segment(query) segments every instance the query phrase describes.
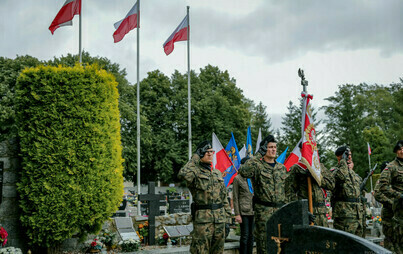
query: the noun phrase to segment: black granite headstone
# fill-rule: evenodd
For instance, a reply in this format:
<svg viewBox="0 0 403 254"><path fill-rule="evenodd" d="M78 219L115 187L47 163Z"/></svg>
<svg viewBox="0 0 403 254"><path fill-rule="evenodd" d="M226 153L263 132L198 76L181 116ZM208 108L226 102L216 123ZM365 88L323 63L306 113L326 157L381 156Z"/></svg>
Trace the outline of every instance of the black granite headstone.
<svg viewBox="0 0 403 254"><path fill-rule="evenodd" d="M169 200L169 212L170 214L179 213L190 213L190 207L189 200Z"/></svg>
<svg viewBox="0 0 403 254"><path fill-rule="evenodd" d="M266 238L268 249L268 253L278 253L279 249L283 253L298 253L311 254L334 253L363 253L367 254L378 253L387 254L391 252L365 239L343 231L317 226L309 226L308 211L308 204L307 200L302 200L287 204L274 213L267 222L266 229L268 233Z"/></svg>

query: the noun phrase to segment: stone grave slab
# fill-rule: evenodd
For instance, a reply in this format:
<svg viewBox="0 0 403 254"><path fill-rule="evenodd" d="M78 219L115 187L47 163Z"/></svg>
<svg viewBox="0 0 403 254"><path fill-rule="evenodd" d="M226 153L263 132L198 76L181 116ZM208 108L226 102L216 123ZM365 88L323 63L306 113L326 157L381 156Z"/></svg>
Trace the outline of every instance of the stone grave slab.
<svg viewBox="0 0 403 254"><path fill-rule="evenodd" d="M163 226L164 230L167 232L168 236L173 238L174 237L178 237L182 236L179 231L178 231L176 226Z"/></svg>
<svg viewBox="0 0 403 254"><path fill-rule="evenodd" d="M123 240L125 240L132 239L141 241L135 230L133 226L132 219L129 217L124 217L126 218L121 217L117 217L115 218L114 218L118 232L122 239Z"/></svg>
<svg viewBox="0 0 403 254"><path fill-rule="evenodd" d="M308 254L315 253L376 253L389 254L391 252L365 239L343 231L322 227L309 225L308 212L308 200L301 200L287 204L275 212L268 221L266 225L267 235L266 239L268 248L268 253L277 253L281 250L281 253L303 253Z"/></svg>

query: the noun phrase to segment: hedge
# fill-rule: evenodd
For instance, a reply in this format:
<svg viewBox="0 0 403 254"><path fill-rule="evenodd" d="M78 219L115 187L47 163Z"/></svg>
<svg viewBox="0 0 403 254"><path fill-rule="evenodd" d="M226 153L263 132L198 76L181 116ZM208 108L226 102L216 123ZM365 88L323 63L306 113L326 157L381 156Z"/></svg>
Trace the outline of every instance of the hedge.
<svg viewBox="0 0 403 254"><path fill-rule="evenodd" d="M16 93L17 122L22 161L20 181L17 188L20 196L20 206L22 210L21 221L32 244L43 247L56 247L64 240L76 236L83 236L89 233L96 233L101 227L104 221L117 210L123 195L123 165L119 117L117 84L113 75L95 66L82 67L78 65L74 67L56 67L42 66L26 69L20 75L17 80Z"/></svg>

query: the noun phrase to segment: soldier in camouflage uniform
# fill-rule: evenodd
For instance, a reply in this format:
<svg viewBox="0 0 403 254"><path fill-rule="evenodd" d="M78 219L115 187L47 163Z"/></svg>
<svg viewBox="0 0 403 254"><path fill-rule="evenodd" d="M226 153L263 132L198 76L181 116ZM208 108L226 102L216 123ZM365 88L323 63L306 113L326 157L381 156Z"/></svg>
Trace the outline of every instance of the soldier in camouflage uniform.
<svg viewBox="0 0 403 254"><path fill-rule="evenodd" d="M362 218L363 214L363 207L360 196L360 185L362 181L361 177L356 174L353 170L352 158L350 149L346 146L342 146L337 149L335 153L339 162L337 167L333 171L335 182L335 187L332 191L332 205L334 221L334 228L336 229L345 231L361 237L363 234L363 222Z"/></svg>
<svg viewBox="0 0 403 254"><path fill-rule="evenodd" d="M384 247L392 251L393 251L392 239L394 234L393 229L392 222L393 214L392 205L388 202L388 198L382 193L384 192L380 192L380 187L379 180L378 180L375 186L374 190L374 194L375 198L378 202L382 203L382 210L381 214L382 222L382 231L385 237L384 238ZM381 173L382 173L389 163L383 163L381 166Z"/></svg>
<svg viewBox="0 0 403 254"><path fill-rule="evenodd" d="M222 174L219 170L211 168L214 153L210 141L203 141L198 146L196 152L188 163L179 171L178 178L185 180L193 198L192 209L193 230L191 234L192 238L190 249L190 253L223 253L224 249L225 235L225 226L231 215L231 209L228 202L227 193Z"/></svg>
<svg viewBox="0 0 403 254"><path fill-rule="evenodd" d="M252 179L254 191L254 198L255 226L254 235L257 245L257 249L258 253L268 253L267 248L266 239L267 235L266 230L266 225L268 220L274 212L284 205L286 201L284 183L287 176L287 171L284 165L275 161L277 148L276 142L273 136L270 135L260 142L260 148L257 154L240 167L239 172L243 177Z"/></svg>
<svg viewBox="0 0 403 254"><path fill-rule="evenodd" d="M385 247L396 253L403 253L403 182L403 140L399 140L393 150L393 151L398 156L383 170L375 188L375 196L378 201L383 203L387 203L392 209L393 216L391 226L388 230L390 230L389 239L386 239L386 233L385 236ZM385 209L384 205L383 211Z"/></svg>
<svg viewBox="0 0 403 254"><path fill-rule="evenodd" d="M318 226L328 227L328 220L326 215L327 211L325 202L326 194L325 190L332 190L334 187L334 179L332 173L321 164L321 186L316 182L312 176L311 179L312 192L313 212L314 216L315 214L314 224ZM302 161L298 163L293 165L290 169L290 173L286 179L285 186L286 195L288 202L296 201L297 200L308 199L308 190L307 177L310 177L310 173L307 167Z"/></svg>

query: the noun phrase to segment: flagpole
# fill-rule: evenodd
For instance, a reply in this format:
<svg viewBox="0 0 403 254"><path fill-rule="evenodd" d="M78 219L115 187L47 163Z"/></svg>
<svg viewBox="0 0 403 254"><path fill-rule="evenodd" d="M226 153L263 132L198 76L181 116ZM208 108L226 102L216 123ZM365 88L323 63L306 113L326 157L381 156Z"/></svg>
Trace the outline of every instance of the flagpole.
<svg viewBox="0 0 403 254"><path fill-rule="evenodd" d="M312 188L311 177L309 176L307 176L308 198L309 211L312 215L313 213L313 207L312 192ZM298 72L298 74L301 79L301 84L303 87L303 92L307 94L307 91L306 86L308 86L308 82L305 78L303 69L299 69ZM303 114L301 119L302 127L302 136L304 133L304 123L305 115ZM306 99L307 101L307 97L306 95L303 102L304 104ZM314 225L313 221L312 223L311 221L310 225Z"/></svg>
<svg viewBox="0 0 403 254"><path fill-rule="evenodd" d="M373 192L372 177L372 176L371 174L370 178L371 192L372 194ZM368 152L369 167L369 171L371 171L371 164L369 151ZM369 147L369 144L368 145Z"/></svg>
<svg viewBox="0 0 403 254"><path fill-rule="evenodd" d="M81 47L82 49L82 42L81 44L82 38L82 7L81 9L82 5L82 1L80 1L80 7L79 24L79 62L81 65L82 61L82 52Z"/></svg>
<svg viewBox="0 0 403 254"><path fill-rule="evenodd" d="M189 151L188 155L190 161L191 158L192 152L192 144L191 125L191 96L190 77L190 21L189 12L190 6L187 6L187 23L188 21L187 28L188 26L187 33L187 39L188 37L187 44L187 50L188 78L188 137Z"/></svg>
<svg viewBox="0 0 403 254"><path fill-rule="evenodd" d="M140 6L140 0L137 1L138 6L137 13L137 191L138 195L139 195L141 191L140 174L140 143L140 92L139 73L139 47L140 39L139 41L140 32L139 34L140 26L140 18L139 14ZM137 201L137 213L140 217L141 216L141 212L140 203L141 202Z"/></svg>

